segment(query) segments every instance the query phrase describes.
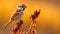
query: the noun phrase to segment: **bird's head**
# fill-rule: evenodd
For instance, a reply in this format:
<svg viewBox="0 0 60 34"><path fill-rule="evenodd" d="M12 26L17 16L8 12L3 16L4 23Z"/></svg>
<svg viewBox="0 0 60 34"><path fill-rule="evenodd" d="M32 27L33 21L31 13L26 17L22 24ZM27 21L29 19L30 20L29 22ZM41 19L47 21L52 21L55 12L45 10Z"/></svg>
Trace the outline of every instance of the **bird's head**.
<svg viewBox="0 0 60 34"><path fill-rule="evenodd" d="M26 10L24 9L28 7L24 4L20 5L20 4L17 6L23 10Z"/></svg>

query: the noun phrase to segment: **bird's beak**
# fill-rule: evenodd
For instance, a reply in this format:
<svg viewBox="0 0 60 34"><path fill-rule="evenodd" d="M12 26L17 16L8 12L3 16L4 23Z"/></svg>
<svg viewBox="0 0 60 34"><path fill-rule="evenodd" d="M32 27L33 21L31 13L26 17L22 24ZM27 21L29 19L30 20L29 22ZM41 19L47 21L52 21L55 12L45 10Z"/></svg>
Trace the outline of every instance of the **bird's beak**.
<svg viewBox="0 0 60 34"><path fill-rule="evenodd" d="M25 8L27 8L26 5Z"/></svg>

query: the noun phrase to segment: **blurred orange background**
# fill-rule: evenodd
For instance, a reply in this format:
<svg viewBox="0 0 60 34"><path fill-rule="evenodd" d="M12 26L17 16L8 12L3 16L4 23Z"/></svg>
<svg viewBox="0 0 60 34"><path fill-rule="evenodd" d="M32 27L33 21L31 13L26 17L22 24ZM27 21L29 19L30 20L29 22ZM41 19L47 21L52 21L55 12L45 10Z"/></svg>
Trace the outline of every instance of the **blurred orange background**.
<svg viewBox="0 0 60 34"><path fill-rule="evenodd" d="M22 18L24 22L24 28L27 32L27 28L29 28L30 24L30 18L29 20L30 15L34 13L35 10L37 10L41 9L41 13L37 19L37 23L36 23L38 30L37 28L39 34L40 33L44 32L45 33L46 32L47 33L51 32L51 34L54 33L58 33L59 34L60 32L60 11L59 13L60 9L59 11L60 7L59 9L59 4L54 3L56 2L51 2L40 0L0 0L0 29L2 29L5 24L9 21L11 15L14 11L18 5L19 4L25 4L27 7L25 11L24 10L24 14ZM7 28L7 30L11 29L11 27L12 27L14 23L11 23ZM4 31L4 30L3 29L3 31Z"/></svg>

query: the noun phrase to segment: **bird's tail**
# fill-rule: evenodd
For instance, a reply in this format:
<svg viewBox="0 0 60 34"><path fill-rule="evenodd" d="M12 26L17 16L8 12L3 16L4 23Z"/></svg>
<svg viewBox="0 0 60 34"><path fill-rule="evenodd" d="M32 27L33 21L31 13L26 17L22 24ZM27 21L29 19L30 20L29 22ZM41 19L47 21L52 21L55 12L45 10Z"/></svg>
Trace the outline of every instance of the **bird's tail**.
<svg viewBox="0 0 60 34"><path fill-rule="evenodd" d="M7 27L12 21L8 22L3 28L4 29L8 28Z"/></svg>

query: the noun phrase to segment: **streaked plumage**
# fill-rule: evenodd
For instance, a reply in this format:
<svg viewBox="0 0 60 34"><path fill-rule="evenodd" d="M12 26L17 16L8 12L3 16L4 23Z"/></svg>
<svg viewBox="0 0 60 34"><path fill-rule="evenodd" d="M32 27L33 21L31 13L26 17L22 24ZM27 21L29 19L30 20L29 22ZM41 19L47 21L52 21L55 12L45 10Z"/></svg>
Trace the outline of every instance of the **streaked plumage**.
<svg viewBox="0 0 60 34"><path fill-rule="evenodd" d="M20 18L21 18L24 13L24 11L26 7L23 3L22 5L18 5L18 6L15 12L10 19L10 20L6 25L4 28L4 29L12 22Z"/></svg>

